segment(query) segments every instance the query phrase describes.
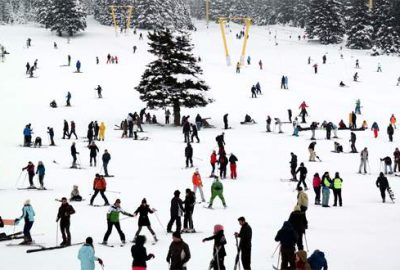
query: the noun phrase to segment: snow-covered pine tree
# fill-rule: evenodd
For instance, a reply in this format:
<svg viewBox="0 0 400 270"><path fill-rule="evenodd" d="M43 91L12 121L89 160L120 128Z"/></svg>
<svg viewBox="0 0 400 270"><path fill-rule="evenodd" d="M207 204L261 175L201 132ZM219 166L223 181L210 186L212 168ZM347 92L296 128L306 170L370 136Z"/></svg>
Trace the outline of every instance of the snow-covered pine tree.
<svg viewBox="0 0 400 270"><path fill-rule="evenodd" d="M294 14L294 26L298 27L303 28L305 27L310 10L310 0L297 0L295 1Z"/></svg>
<svg viewBox="0 0 400 270"><path fill-rule="evenodd" d="M212 101L206 98L203 92L210 88L198 77L203 73L192 53L193 46L187 33L173 35L168 29L164 30L159 30L148 34L149 44L150 48L149 52L155 55L157 59L147 65L146 69L139 84L135 89L140 93L140 99L146 102L148 108L164 108L172 105L174 113L174 125L180 125L180 107L191 107L205 106Z"/></svg>
<svg viewBox="0 0 400 270"><path fill-rule="evenodd" d="M210 0L209 3L209 12L210 20L218 21L218 17L227 17L231 16L231 9L233 5L233 0Z"/></svg>
<svg viewBox="0 0 400 270"><path fill-rule="evenodd" d="M292 0L282 0L277 3L276 11L277 13L277 21L282 24L288 24L293 25L294 17L295 14L294 9L295 8L294 1Z"/></svg>
<svg viewBox="0 0 400 270"><path fill-rule="evenodd" d="M10 21L11 16L11 12L12 6L5 0L0 0L0 22L5 23L9 23Z"/></svg>
<svg viewBox="0 0 400 270"><path fill-rule="evenodd" d="M126 27L127 22L128 18L128 8L125 6L132 6L133 8L131 16L132 16L130 22L131 29L136 23L134 19L134 14L137 13L137 7L134 0L99 0L94 2L93 9L94 7L94 18L102 24L107 25L113 25L112 9L111 6L114 6L113 11L114 9L115 19L118 27Z"/></svg>
<svg viewBox="0 0 400 270"><path fill-rule="evenodd" d="M372 25L370 25L371 17L369 12L369 8L366 0L352 0L351 7L348 11L349 17L347 23L347 33L348 37L347 41L346 46L351 49L370 49L372 46Z"/></svg>
<svg viewBox="0 0 400 270"><path fill-rule="evenodd" d="M277 15L275 5L276 0L255 0L255 2L254 6L256 7L253 11L252 16L254 24L261 25L266 25L275 24L277 20Z"/></svg>
<svg viewBox="0 0 400 270"><path fill-rule="evenodd" d="M345 31L343 19L341 13L341 4L336 0L312 0L310 8L310 12L307 23L306 32L310 38L318 37L321 44L335 44L341 42Z"/></svg>
<svg viewBox="0 0 400 270"><path fill-rule="evenodd" d="M398 53L400 52L400 39L399 34L396 29L395 20L392 14L391 5L388 0L376 0L372 14L373 20L373 30L374 44L380 51L380 52L385 54Z"/></svg>
<svg viewBox="0 0 400 270"><path fill-rule="evenodd" d="M79 31L83 31L86 27L86 15L81 4L78 0L53 0L51 7L49 10L50 16L47 16L45 24L46 28L50 28L51 31L56 31L59 36L62 36L62 33L65 32L70 36L71 36Z"/></svg>
<svg viewBox="0 0 400 270"><path fill-rule="evenodd" d="M43 25L46 25L46 22L50 22L52 20L51 17L51 12L49 11L50 7L51 9L50 0L35 0L32 7L34 11L35 17L34 15L34 20L39 23Z"/></svg>

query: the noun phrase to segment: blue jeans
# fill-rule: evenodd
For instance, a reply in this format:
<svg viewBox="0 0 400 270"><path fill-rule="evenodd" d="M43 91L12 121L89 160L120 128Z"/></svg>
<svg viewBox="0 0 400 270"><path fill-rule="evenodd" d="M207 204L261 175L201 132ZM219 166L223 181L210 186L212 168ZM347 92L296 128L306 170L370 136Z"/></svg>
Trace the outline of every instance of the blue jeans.
<svg viewBox="0 0 400 270"><path fill-rule="evenodd" d="M328 206L329 204L329 200L330 192L329 188L325 187L323 187L322 192L322 205L324 206Z"/></svg>

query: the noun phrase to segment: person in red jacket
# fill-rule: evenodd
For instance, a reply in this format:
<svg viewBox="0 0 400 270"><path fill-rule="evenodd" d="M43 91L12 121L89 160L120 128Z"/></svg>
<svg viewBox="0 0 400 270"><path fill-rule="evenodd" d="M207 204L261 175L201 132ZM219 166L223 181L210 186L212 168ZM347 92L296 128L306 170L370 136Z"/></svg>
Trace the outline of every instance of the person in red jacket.
<svg viewBox="0 0 400 270"><path fill-rule="evenodd" d="M106 182L103 176L101 176L98 174L97 173L93 183L93 187L94 193L90 201L90 205L93 205L94 198L98 195L99 191L101 195L104 200L105 204L103 205L109 205L109 203L104 193L106 190Z"/></svg>
<svg viewBox="0 0 400 270"><path fill-rule="evenodd" d="M315 194L315 205L320 205L321 201L320 203L321 186L321 181L320 177L318 173L315 173L313 179L313 186Z"/></svg>
<svg viewBox="0 0 400 270"><path fill-rule="evenodd" d="M216 152L214 149L213 151L210 158L210 162L212 169L212 171L210 177L214 177L215 176L214 171L215 173L215 165L217 162L217 157Z"/></svg>
<svg viewBox="0 0 400 270"><path fill-rule="evenodd" d="M29 188L36 188L33 183L33 179L35 175L35 168L34 164L30 161L29 161L27 166L23 168L22 167L22 171L27 170L28 175L29 179L29 184L30 184Z"/></svg>

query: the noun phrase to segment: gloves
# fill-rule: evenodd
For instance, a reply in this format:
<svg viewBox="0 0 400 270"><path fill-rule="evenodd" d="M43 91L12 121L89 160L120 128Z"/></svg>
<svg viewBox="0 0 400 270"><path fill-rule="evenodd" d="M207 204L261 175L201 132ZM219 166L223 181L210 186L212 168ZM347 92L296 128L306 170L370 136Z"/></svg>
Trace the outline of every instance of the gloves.
<svg viewBox="0 0 400 270"><path fill-rule="evenodd" d="M203 243L206 242L206 239L203 239L202 241Z"/></svg>
<svg viewBox="0 0 400 270"><path fill-rule="evenodd" d="M134 215L133 214L129 214L129 217L134 217Z"/></svg>
<svg viewBox="0 0 400 270"><path fill-rule="evenodd" d="M155 255L151 253L150 252L149 256L154 259L155 257Z"/></svg>
<svg viewBox="0 0 400 270"><path fill-rule="evenodd" d="M19 218L17 218L14 220L14 224L17 225L19 222L20 221Z"/></svg>
<svg viewBox="0 0 400 270"><path fill-rule="evenodd" d="M102 259L100 258L96 259L98 260L99 264L103 266L104 265Z"/></svg>

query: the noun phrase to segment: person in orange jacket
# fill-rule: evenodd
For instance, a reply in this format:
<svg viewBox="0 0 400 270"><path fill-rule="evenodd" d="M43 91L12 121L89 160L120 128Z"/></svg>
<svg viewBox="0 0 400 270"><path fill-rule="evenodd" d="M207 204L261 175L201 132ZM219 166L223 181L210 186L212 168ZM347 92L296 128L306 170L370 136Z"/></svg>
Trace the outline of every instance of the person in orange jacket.
<svg viewBox="0 0 400 270"><path fill-rule="evenodd" d="M395 116L393 115L395 114L392 114L390 120L390 122L395 129L396 129L396 124L397 120Z"/></svg>
<svg viewBox="0 0 400 270"><path fill-rule="evenodd" d="M214 149L213 151L210 158L210 163L212 167L212 171L210 177L214 177L215 176L214 171L215 173L215 165L217 162L217 157L216 152Z"/></svg>
<svg viewBox="0 0 400 270"><path fill-rule="evenodd" d="M101 195L104 200L105 204L103 205L109 205L109 203L104 193L106 191L106 187L107 185L105 180L104 177L98 174L97 173L93 183L93 187L94 193L90 201L90 205L93 205L94 198L98 195L99 191Z"/></svg>
<svg viewBox="0 0 400 270"><path fill-rule="evenodd" d="M100 126L99 127L99 140L100 140L104 141L105 135L106 126L105 126L104 122L101 122Z"/></svg>
<svg viewBox="0 0 400 270"><path fill-rule="evenodd" d="M200 174L199 173L198 168L196 168L194 173L192 177L193 189L194 194L196 195L197 189L199 189L200 194L202 201L202 202L206 202L205 201L203 190L202 188L203 186Z"/></svg>

